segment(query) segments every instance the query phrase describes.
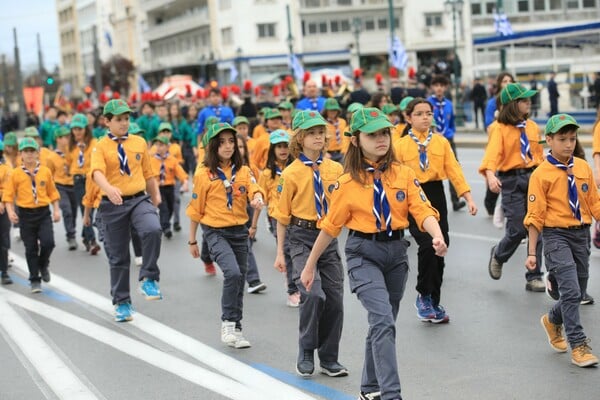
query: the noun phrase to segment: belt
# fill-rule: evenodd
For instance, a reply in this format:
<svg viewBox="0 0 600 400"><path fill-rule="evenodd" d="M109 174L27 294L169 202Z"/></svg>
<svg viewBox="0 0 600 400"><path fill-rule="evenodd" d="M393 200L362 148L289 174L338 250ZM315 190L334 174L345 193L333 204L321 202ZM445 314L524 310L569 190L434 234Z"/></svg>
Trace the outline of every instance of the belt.
<svg viewBox="0 0 600 400"><path fill-rule="evenodd" d="M547 227L550 229L556 229L575 230L579 230L586 229L590 228L591 224L580 224L582 225L577 225L565 227Z"/></svg>
<svg viewBox="0 0 600 400"><path fill-rule="evenodd" d="M87 177L83 174L76 174L74 175L73 176L74 180L77 180L84 179Z"/></svg>
<svg viewBox="0 0 600 400"><path fill-rule="evenodd" d="M141 191L137 193L132 195L122 196L121 197L123 201L125 201L140 197L145 195L147 194L143 191ZM102 199L105 200L109 200L107 196L102 196Z"/></svg>
<svg viewBox="0 0 600 400"><path fill-rule="evenodd" d="M314 220L307 220L298 218L292 215L291 219L290 224L296 226L306 229L314 230L318 230L317 225L318 221Z"/></svg>
<svg viewBox="0 0 600 400"><path fill-rule="evenodd" d="M349 235L369 240L381 241L383 242L397 240L402 239L404 235L404 230L401 229L392 231L392 235L388 237L388 233L385 231L374 233L366 233L358 231L353 230L349 230Z"/></svg>
<svg viewBox="0 0 600 400"><path fill-rule="evenodd" d="M529 168L523 168L511 169L507 171L498 171L497 174L499 177L516 176L525 175L530 173L534 171L536 167L533 167Z"/></svg>
<svg viewBox="0 0 600 400"><path fill-rule="evenodd" d="M328 150L328 153L333 154L340 154L341 152L341 150Z"/></svg>

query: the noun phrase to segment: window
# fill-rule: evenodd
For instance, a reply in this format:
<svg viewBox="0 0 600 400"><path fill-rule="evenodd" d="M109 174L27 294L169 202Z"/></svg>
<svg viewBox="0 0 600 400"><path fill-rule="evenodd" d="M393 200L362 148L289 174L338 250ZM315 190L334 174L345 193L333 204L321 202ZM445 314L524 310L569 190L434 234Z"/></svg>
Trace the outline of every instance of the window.
<svg viewBox="0 0 600 400"><path fill-rule="evenodd" d="M367 31L371 31L375 29L375 23L373 19L366 19L365 22L365 30Z"/></svg>
<svg viewBox="0 0 600 400"><path fill-rule="evenodd" d="M350 25L349 20L341 20L341 31L344 32L349 31L350 29Z"/></svg>
<svg viewBox="0 0 600 400"><path fill-rule="evenodd" d="M308 33L309 35L316 34L317 32L317 24L313 22L312 22L308 24Z"/></svg>
<svg viewBox="0 0 600 400"><path fill-rule="evenodd" d="M384 17L383 18L379 18L377 22L378 24L378 29L383 30L387 29L388 27L388 19Z"/></svg>
<svg viewBox="0 0 600 400"><path fill-rule="evenodd" d="M318 24L319 28L319 33L327 33L328 31L327 24L328 26L327 22L321 22Z"/></svg>
<svg viewBox="0 0 600 400"><path fill-rule="evenodd" d="M258 29L258 37L261 38L271 38L275 37L276 25L275 23L267 23L263 24L259 24L257 25Z"/></svg>
<svg viewBox="0 0 600 400"><path fill-rule="evenodd" d="M339 21L335 20L334 20L330 22L330 29L332 33L336 33L339 32Z"/></svg>
<svg viewBox="0 0 600 400"><path fill-rule="evenodd" d="M520 12L528 12L529 10L529 0L519 0L517 4L518 10Z"/></svg>
<svg viewBox="0 0 600 400"><path fill-rule="evenodd" d="M579 1L577 0L567 0L566 5L567 8L570 9L578 9L579 7Z"/></svg>
<svg viewBox="0 0 600 400"><path fill-rule="evenodd" d="M482 11L481 4L477 3L472 3L471 6L471 14L474 15L481 15L482 13Z"/></svg>
<svg viewBox="0 0 600 400"><path fill-rule="evenodd" d="M550 0L550 9L553 10L557 10L562 9L562 0Z"/></svg>
<svg viewBox="0 0 600 400"><path fill-rule="evenodd" d="M427 13L429 14L425 14L425 25L428 27L437 27L442 25L442 14L440 13Z"/></svg>
<svg viewBox="0 0 600 400"><path fill-rule="evenodd" d="M486 10L486 14L490 15L493 14L496 9L496 3L495 1L493 2L487 2L485 5Z"/></svg>
<svg viewBox="0 0 600 400"><path fill-rule="evenodd" d="M583 0L583 8L595 8L596 6L596 0Z"/></svg>
<svg viewBox="0 0 600 400"><path fill-rule="evenodd" d="M337 4L339 5L346 6L351 6L352 4L352 0L337 0Z"/></svg>
<svg viewBox="0 0 600 400"><path fill-rule="evenodd" d="M320 0L305 0L304 3L306 8L313 8L320 7L321 3Z"/></svg>
<svg viewBox="0 0 600 400"><path fill-rule="evenodd" d="M395 28L399 28L400 26L400 22L399 18L395 17L394 18L394 26Z"/></svg>
<svg viewBox="0 0 600 400"><path fill-rule="evenodd" d="M221 40L223 45L229 45L233 44L233 36L232 27L227 27L229 28L225 28L221 29Z"/></svg>
<svg viewBox="0 0 600 400"><path fill-rule="evenodd" d="M534 0L533 5L534 3L533 9L534 7L534 11L541 11L545 10L545 0Z"/></svg>

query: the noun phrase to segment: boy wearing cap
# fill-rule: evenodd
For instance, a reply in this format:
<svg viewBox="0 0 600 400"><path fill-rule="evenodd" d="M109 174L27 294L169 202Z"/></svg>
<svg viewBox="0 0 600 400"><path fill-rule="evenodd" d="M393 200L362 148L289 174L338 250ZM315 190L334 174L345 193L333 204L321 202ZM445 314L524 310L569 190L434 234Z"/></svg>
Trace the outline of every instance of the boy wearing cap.
<svg viewBox="0 0 600 400"><path fill-rule="evenodd" d="M340 117L341 112L341 108L335 98L328 98L325 102L324 109L322 113L323 117L327 120L327 132L329 136L329 144L327 150L328 154L332 160L337 162L342 163L349 142L344 135L348 125L344 119Z"/></svg>
<svg viewBox="0 0 600 400"><path fill-rule="evenodd" d="M278 109L266 109L264 116L266 129L264 134L260 135L258 138L253 136L256 141L255 144L253 157L250 161L260 170L264 169L266 165L268 150L270 145L269 138L270 133L277 129L280 129L282 125L282 116Z"/></svg>
<svg viewBox="0 0 600 400"><path fill-rule="evenodd" d="M134 227L142 242L142 252L143 264L139 272L140 290L147 300L160 300L162 296L158 283L160 272L157 262L160 253L161 231L159 220L156 210L161 200L155 173L152 168L146 142L141 137L128 135L130 109L125 101L112 99L106 104L103 112L107 120L109 131L108 135L100 140L92 152L91 171L93 178L103 192L102 200L99 207L105 234L105 243L110 266L112 302L115 306L115 321L120 322L132 320L133 309L131 305L129 277L130 258L129 254L130 226Z"/></svg>
<svg viewBox="0 0 600 400"><path fill-rule="evenodd" d="M11 169L16 167L19 163L18 156L18 142L16 134L13 132L7 132L4 136L4 150L3 154L6 163Z"/></svg>
<svg viewBox="0 0 600 400"><path fill-rule="evenodd" d="M226 122L230 124L233 122L234 116L233 110L230 107L222 105L222 99L220 90L217 88L211 88L209 95L207 106L202 109L198 115L198 130L197 134L201 134L200 129L204 129L206 119L211 116L213 116L217 118L219 122Z"/></svg>
<svg viewBox="0 0 600 400"><path fill-rule="evenodd" d="M77 250L76 231L76 220L78 205L75 195L73 178L70 173L70 162L69 147L70 129L63 127L59 127L54 131L56 146L55 150L50 154L49 159L52 165L52 172L56 187L60 194L60 200L59 205L61 209L66 235L69 250Z"/></svg>
<svg viewBox="0 0 600 400"><path fill-rule="evenodd" d="M32 138L26 137L21 140L19 147L22 159L22 165L14 169L7 184L4 189L2 200L5 204L8 215L11 222L20 224L20 233L24 244L29 273L29 277L32 293L41 293L41 281L50 282L49 268L50 256L55 245L54 240L52 223L60 221L59 194L55 186L51 171L39 163L39 144ZM52 216L49 207L50 203L53 209Z"/></svg>
<svg viewBox="0 0 600 400"><path fill-rule="evenodd" d="M170 144L167 137L159 135L154 140L153 148L155 148L156 152L151 159L153 170L159 172L159 187L162 201L159 206L161 228L165 237L169 239L172 237L171 224L170 220L174 210L176 192L175 181L181 182L181 189L184 193L188 191L188 176L178 160L170 154L169 149Z"/></svg>
<svg viewBox="0 0 600 400"><path fill-rule="evenodd" d="M343 269L338 249L337 240L333 240L323 252L317 262L316 278L311 290L307 290L300 281L300 275L319 232L319 224L328 211L330 196L343 169L340 164L323 156L328 143L326 128L327 123L317 111L306 110L297 113L293 121L294 134L291 139L289 147L291 153L296 159L282 172L278 187L280 195L277 205L273 211L273 216L277 221L277 256L273 266L282 273L288 268L293 268L293 276L301 295L299 311L299 349L296 370L300 376L307 377L314 373L314 350L318 351L322 373L332 376L344 376L348 374L348 370L338 362L339 346L343 322ZM290 253L292 265L285 265L285 249L286 237L289 237Z"/></svg>
<svg viewBox="0 0 600 400"><path fill-rule="evenodd" d="M294 108L293 104L289 101L283 101L278 104L277 108L280 112L282 116L282 122L283 128L287 130L291 130L292 120L293 119L292 114Z"/></svg>
<svg viewBox="0 0 600 400"><path fill-rule="evenodd" d="M600 197L595 187L593 173L586 161L573 156L576 145L578 125L574 118L566 114L556 114L549 119L545 129L546 142L551 149L545 160L531 173L527 198L527 213L524 219L524 224L529 233L528 254L525 265L529 271L534 271L540 267L536 245L538 236L542 236L545 249L545 260L547 271L554 276L558 285L560 297L548 313L542 316L541 323L546 333L551 347L558 352L567 352L567 343L571 348L571 362L581 368L598 364L598 358L592 354L588 339L583 331L580 319L579 310L580 301L587 288L590 251L590 225L593 219L600 220ZM562 325L565 329L566 341L562 333Z"/></svg>
<svg viewBox="0 0 600 400"><path fill-rule="evenodd" d="M55 106L50 106L46 112L46 118L43 122L40 127L40 134L42 138L44 146L48 147L52 147L54 144L54 132L60 125L57 119L57 110Z"/></svg>
<svg viewBox="0 0 600 400"><path fill-rule="evenodd" d="M3 156L4 148L4 144L0 139L0 275L0 283L3 285L12 284L12 280L7 273L9 261L8 252L10 248L10 232L11 224L3 202L2 201L2 194L6 186L9 181L12 168L8 165L7 165Z"/></svg>
<svg viewBox="0 0 600 400"><path fill-rule="evenodd" d="M48 167L51 171L55 168L51 164L50 155L52 152L49 148L43 147L43 141L36 127L30 126L32 127L26 127L24 131L24 137L34 139L37 143L39 147L39 153L38 160L41 165ZM55 146L56 142L53 136L52 140Z"/></svg>
<svg viewBox="0 0 600 400"><path fill-rule="evenodd" d="M153 131L153 127L158 126L157 122L159 119L155 113L155 106L153 102L144 102L141 107L141 114L135 121L144 133L144 139L150 144L152 139L156 136L156 132Z"/></svg>
<svg viewBox="0 0 600 400"><path fill-rule="evenodd" d="M252 137L249 136L249 132L250 124L249 120L243 116L239 116L234 118L232 126L233 126L237 133L241 135L244 139L248 148L248 159L251 161L253 156L256 145L256 140Z"/></svg>

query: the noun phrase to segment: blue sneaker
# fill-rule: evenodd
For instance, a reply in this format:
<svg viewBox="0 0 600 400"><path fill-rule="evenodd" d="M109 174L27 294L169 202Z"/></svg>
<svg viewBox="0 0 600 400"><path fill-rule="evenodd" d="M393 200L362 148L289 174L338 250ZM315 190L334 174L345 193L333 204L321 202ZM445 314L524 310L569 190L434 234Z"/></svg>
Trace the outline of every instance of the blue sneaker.
<svg viewBox="0 0 600 400"><path fill-rule="evenodd" d="M430 321L433 323L445 323L449 322L450 318L449 317L446 313L444 308L440 305L436 305L438 306L433 306L433 308L435 312L435 318Z"/></svg>
<svg viewBox="0 0 600 400"><path fill-rule="evenodd" d="M436 313L434 309L433 309L431 296L427 295L428 296L422 296L418 293L416 300L415 306L417 310L417 315L420 320L426 322L431 321L436 318Z"/></svg>
<svg viewBox="0 0 600 400"><path fill-rule="evenodd" d="M115 306L115 321L118 322L124 322L133 320L133 316L132 315L134 311L132 306L131 303L120 303Z"/></svg>
<svg viewBox="0 0 600 400"><path fill-rule="evenodd" d="M158 300L162 299L162 295L157 281L151 279L146 278L142 282L139 289L141 293L145 296L146 300Z"/></svg>

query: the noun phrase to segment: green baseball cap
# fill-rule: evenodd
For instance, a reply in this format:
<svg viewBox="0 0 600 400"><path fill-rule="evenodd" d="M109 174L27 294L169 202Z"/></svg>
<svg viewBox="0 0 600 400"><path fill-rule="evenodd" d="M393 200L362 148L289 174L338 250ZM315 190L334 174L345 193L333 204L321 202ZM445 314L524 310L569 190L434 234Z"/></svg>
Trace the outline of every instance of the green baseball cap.
<svg viewBox="0 0 600 400"><path fill-rule="evenodd" d="M501 92L500 96L501 104L505 105L514 100L528 98L533 96L538 92L535 90L527 89L520 84L516 83L509 83Z"/></svg>
<svg viewBox="0 0 600 400"><path fill-rule="evenodd" d="M242 116L237 116L239 117L235 117L232 124L233 127L236 127L241 124L245 124L250 125L249 121L246 117Z"/></svg>
<svg viewBox="0 0 600 400"><path fill-rule="evenodd" d="M277 129L270 133L269 138L270 143L272 144L276 144L286 142L284 143L289 143L290 139L290 136L285 130L281 129Z"/></svg>
<svg viewBox="0 0 600 400"><path fill-rule="evenodd" d="M557 133L560 129L566 126L571 125L578 129L580 126L573 117L567 114L556 114L549 119L545 127L545 135L551 135Z"/></svg>
<svg viewBox="0 0 600 400"><path fill-rule="evenodd" d="M288 101L283 101L278 104L277 108L281 110L292 110L294 107L292 103Z"/></svg>
<svg viewBox="0 0 600 400"><path fill-rule="evenodd" d="M327 123L323 117L317 111L311 110L302 110L297 113L293 119L292 124L292 129L309 129L315 126L325 126Z"/></svg>
<svg viewBox="0 0 600 400"><path fill-rule="evenodd" d="M414 97L410 96L407 96L403 98L400 103L399 106L400 111L405 111L409 103L413 100L414 100Z"/></svg>
<svg viewBox="0 0 600 400"><path fill-rule="evenodd" d="M324 105L324 110L327 111L331 110L332 111L341 111L341 108L338 102L335 98L327 98Z"/></svg>
<svg viewBox="0 0 600 400"><path fill-rule="evenodd" d="M268 108L270 109L265 110L264 117L265 121L271 119L282 118L282 116L279 110L278 109L274 109Z"/></svg>
<svg viewBox="0 0 600 400"><path fill-rule="evenodd" d="M16 134L15 133L11 131L12 132L7 132L4 136L4 145L7 146L17 146L18 143Z"/></svg>
<svg viewBox="0 0 600 400"><path fill-rule="evenodd" d="M360 103L356 102L355 102L351 104L350 104L347 109L347 112L352 113L353 113L360 109L364 107L364 105Z"/></svg>
<svg viewBox="0 0 600 400"><path fill-rule="evenodd" d="M131 113L132 111L124 100L120 99L112 99L106 103L103 109L103 115L111 114L114 115L118 115L126 113Z"/></svg>
<svg viewBox="0 0 600 400"><path fill-rule="evenodd" d="M382 112L386 115L388 115L394 112L399 112L399 108L392 104L385 104L382 108Z"/></svg>
<svg viewBox="0 0 600 400"><path fill-rule="evenodd" d="M41 135L39 135L39 132L36 127L30 126L28 127L26 127L24 131L24 137L33 138L37 138Z"/></svg>
<svg viewBox="0 0 600 400"><path fill-rule="evenodd" d="M54 131L54 137L57 138L67 136L71 135L70 134L70 129L61 126Z"/></svg>
<svg viewBox="0 0 600 400"><path fill-rule="evenodd" d="M262 107L258 112L258 114L264 115L270 108L268 107Z"/></svg>
<svg viewBox="0 0 600 400"><path fill-rule="evenodd" d="M128 133L136 135L139 135L145 133L145 129L144 131L138 124L134 122L130 122Z"/></svg>
<svg viewBox="0 0 600 400"><path fill-rule="evenodd" d="M80 113L73 115L70 125L71 128L80 128L84 129L86 128L88 124L88 120L86 116L86 115Z"/></svg>
<svg viewBox="0 0 600 400"><path fill-rule="evenodd" d="M207 117L204 124L204 129L207 130L210 126L219 122L219 118L214 116Z"/></svg>
<svg viewBox="0 0 600 400"><path fill-rule="evenodd" d="M0 140L0 151L3 151L4 149L4 144L2 140Z"/></svg>
<svg viewBox="0 0 600 400"><path fill-rule="evenodd" d="M202 144L206 149L210 140L218 136L221 132L230 131L235 137L236 133L234 128L229 124L225 122L217 122L219 123L212 124L202 138Z"/></svg>
<svg viewBox="0 0 600 400"><path fill-rule="evenodd" d="M350 125L350 131L354 133L361 132L369 134L385 128L394 127L382 111L376 108L368 107L370 108L362 108L353 114Z"/></svg>
<svg viewBox="0 0 600 400"><path fill-rule="evenodd" d="M159 142L165 144L165 145L169 145L169 138L168 138L164 136L158 136L153 139L153 143L158 141Z"/></svg>
<svg viewBox="0 0 600 400"><path fill-rule="evenodd" d="M159 132L161 132L166 130L172 132L173 130L172 124L168 122L162 122L159 124L158 131Z"/></svg>
<svg viewBox="0 0 600 400"><path fill-rule="evenodd" d="M39 151L39 145L36 140L31 137L24 137L20 142L18 148L19 151L23 151L23 150L32 148L33 149L37 151Z"/></svg>

